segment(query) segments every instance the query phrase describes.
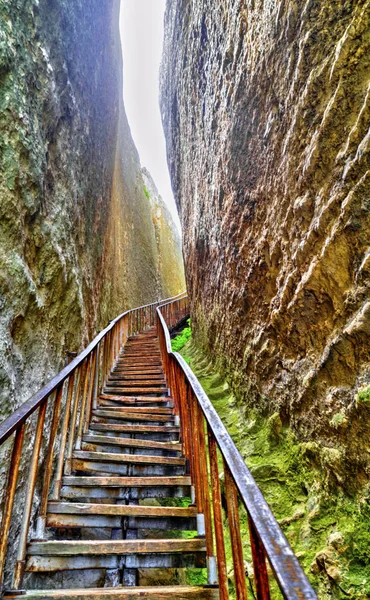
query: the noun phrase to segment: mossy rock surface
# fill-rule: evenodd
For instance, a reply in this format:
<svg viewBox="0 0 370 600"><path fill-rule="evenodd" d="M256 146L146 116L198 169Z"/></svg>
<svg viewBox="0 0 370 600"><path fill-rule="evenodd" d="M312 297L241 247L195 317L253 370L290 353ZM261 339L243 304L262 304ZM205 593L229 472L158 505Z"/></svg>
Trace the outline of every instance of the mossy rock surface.
<svg viewBox="0 0 370 600"><path fill-rule="evenodd" d="M338 451L313 442L306 443L299 441L293 431L282 424L282 419L278 413L264 417L238 403L217 367L191 340L180 352L197 376L241 453L310 580L317 591L320 600L352 598L362 600L370 596L370 528L370 490L365 487L361 492L352 496L345 494L338 484L334 485L328 474L328 463L332 466L338 459ZM247 523L243 509L241 509L241 526L246 565L252 564ZM226 538L231 590L232 586L232 566L230 541ZM224 396L219 395L222 381L224 386ZM279 592L275 589L273 598L280 598ZM214 388L218 392L213 396Z"/></svg>

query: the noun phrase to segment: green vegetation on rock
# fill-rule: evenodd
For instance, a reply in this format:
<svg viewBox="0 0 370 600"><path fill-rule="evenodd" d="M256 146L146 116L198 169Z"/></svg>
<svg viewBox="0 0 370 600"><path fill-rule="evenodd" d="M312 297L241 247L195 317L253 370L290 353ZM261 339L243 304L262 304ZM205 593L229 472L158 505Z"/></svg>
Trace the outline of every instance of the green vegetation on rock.
<svg viewBox="0 0 370 600"><path fill-rule="evenodd" d="M347 495L340 486L342 455L337 449L314 442L300 441L291 429L285 426L279 412L264 416L239 403L224 378L207 356L198 349L194 341L190 340L182 349L181 354L188 361L224 423L267 501L321 600L352 598L362 600L370 596L370 559L369 555L370 487L361 494ZM251 587L253 579L253 572L247 521L243 508L240 512L245 563ZM226 546L231 592L233 588L233 578L230 541L226 535ZM339 413L332 418L334 427L344 422ZM274 586L272 598L281 598L280 592ZM333 482L333 472L337 474L337 481ZM222 486L223 474L219 473Z"/></svg>
<svg viewBox="0 0 370 600"><path fill-rule="evenodd" d="M363 388L362 388L358 390L357 397L358 402L370 402L370 386L367 387Z"/></svg>
<svg viewBox="0 0 370 600"><path fill-rule="evenodd" d="M187 323L188 326L183 329L181 333L171 340L171 344L173 352L180 352L180 351L187 343L191 338L192 334L190 319L189 320L188 318Z"/></svg>
<svg viewBox="0 0 370 600"><path fill-rule="evenodd" d="M150 199L150 195L148 190L146 186L144 184L144 193L148 200Z"/></svg>

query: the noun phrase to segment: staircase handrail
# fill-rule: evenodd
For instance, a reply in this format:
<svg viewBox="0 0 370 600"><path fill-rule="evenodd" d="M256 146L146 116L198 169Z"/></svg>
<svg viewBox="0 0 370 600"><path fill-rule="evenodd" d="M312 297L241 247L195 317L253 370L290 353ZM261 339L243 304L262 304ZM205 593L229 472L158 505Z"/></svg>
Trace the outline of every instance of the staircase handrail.
<svg viewBox="0 0 370 600"><path fill-rule="evenodd" d="M255 575L257 586L257 598L263 600L270 598L269 585L265 561L266 555L284 598L291 600L312 600L318 598L258 486L231 437L197 378L182 356L177 352L172 351L170 334L167 323L172 327L171 318L176 300L163 304L157 308L158 330L167 378L171 389L175 388L175 379L180 380L180 373L190 387L191 391L199 406L205 419L211 444L214 440L223 458L225 468L229 473L248 515ZM244 568L240 543L239 560L234 560L234 567L238 600L246 597L246 590L242 580ZM226 582L221 580L220 585L221 598L227 598ZM178 401L189 404L188 393L181 392ZM186 418L186 406L179 406L183 425ZM193 431L193 444L197 438ZM190 453L197 449L187 448ZM238 571L241 577L238 582ZM219 564L221 556L217 556ZM213 528L217 529L216 521ZM207 457L205 452L205 462L207 462ZM224 572L224 579L228 577Z"/></svg>
<svg viewBox="0 0 370 600"><path fill-rule="evenodd" d="M42 403L47 398L73 373L106 336L123 318L131 313L152 307L157 307L162 304L166 304L171 300L175 301L186 296L186 291L170 299L161 300L132 309L127 310L109 322L109 324L99 333L95 337L86 348L36 393L31 398L26 401L7 418L0 423L0 446L4 443L9 436L24 423L27 419Z"/></svg>

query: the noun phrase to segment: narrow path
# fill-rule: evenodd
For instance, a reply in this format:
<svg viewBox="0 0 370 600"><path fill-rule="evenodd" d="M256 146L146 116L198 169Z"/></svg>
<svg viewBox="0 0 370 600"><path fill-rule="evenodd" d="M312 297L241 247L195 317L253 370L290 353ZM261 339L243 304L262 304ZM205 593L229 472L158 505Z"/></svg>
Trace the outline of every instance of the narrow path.
<svg viewBox="0 0 370 600"><path fill-rule="evenodd" d="M184 599L215 600L219 597L218 589L177 585L168 586L168 569L180 569L206 566L206 545L204 536L197 536L196 527L197 508L193 505L178 507L173 499L193 496L180 436L179 420L174 414L174 404L164 373L156 330L152 328L128 339L109 375L104 388L91 412L89 426L64 468L59 501L48 502L46 521L46 541L33 540L28 544L25 571L29 588L25 595L12 595L13 598L45 599L62 598L97 598L101 600L112 598ZM86 572L101 573L101 587L86 589ZM46 576L55 575L55 581L72 589L42 589ZM155 572L155 587L142 586L140 582L149 580L151 569L160 569ZM194 538L181 537L184 531L194 531ZM60 571L66 575L60 580Z"/></svg>

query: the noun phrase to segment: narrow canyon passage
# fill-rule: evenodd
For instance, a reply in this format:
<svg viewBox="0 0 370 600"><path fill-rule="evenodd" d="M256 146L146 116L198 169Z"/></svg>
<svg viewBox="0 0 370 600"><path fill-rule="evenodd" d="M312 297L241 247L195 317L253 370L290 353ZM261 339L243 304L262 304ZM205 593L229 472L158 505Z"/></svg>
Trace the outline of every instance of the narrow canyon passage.
<svg viewBox="0 0 370 600"><path fill-rule="evenodd" d="M363 600L370 597L370 450L370 293L369 247L370 167L370 0L275 0L108 0L60 0L0 0L0 596L43 598L208 598L226 600L304 598Z"/></svg>

